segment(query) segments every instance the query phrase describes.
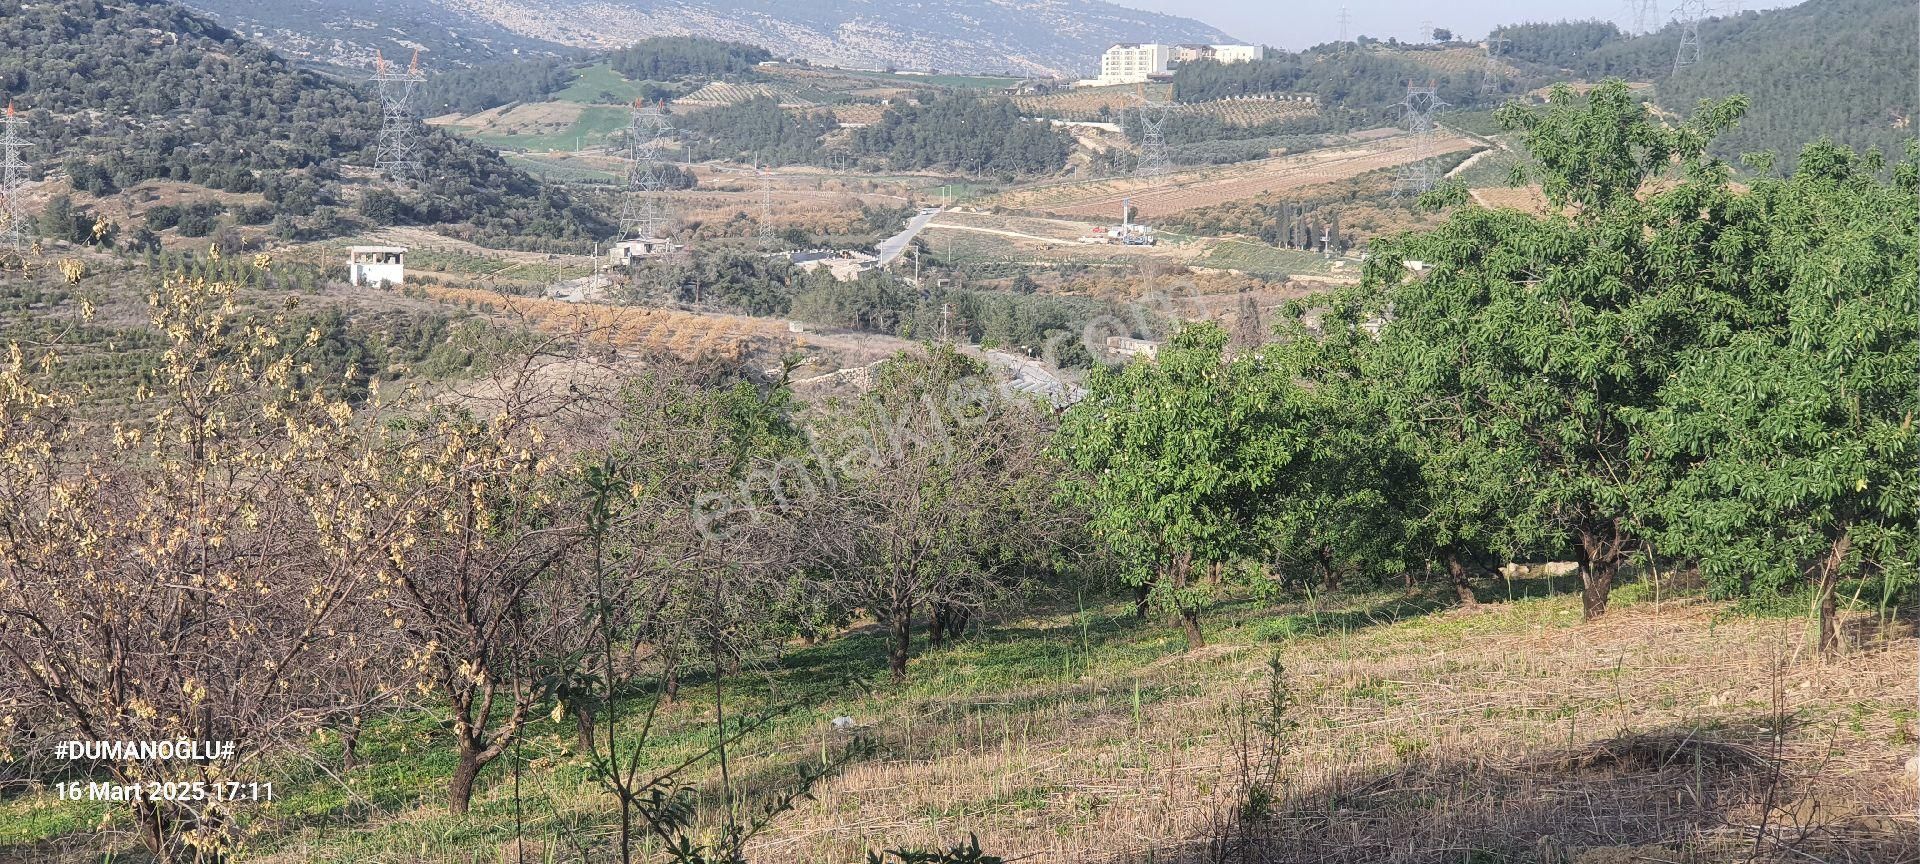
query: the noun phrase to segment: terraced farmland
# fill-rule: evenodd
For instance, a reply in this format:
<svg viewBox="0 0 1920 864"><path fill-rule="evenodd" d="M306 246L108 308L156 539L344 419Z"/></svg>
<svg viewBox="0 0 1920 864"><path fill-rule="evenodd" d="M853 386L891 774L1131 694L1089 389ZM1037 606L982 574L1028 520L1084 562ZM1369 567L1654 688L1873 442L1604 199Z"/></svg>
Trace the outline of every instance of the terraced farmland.
<svg viewBox="0 0 1920 864"><path fill-rule="evenodd" d="M887 106L872 104L856 104L832 105L830 109L838 123L843 126L855 126L868 125L879 122Z"/></svg>
<svg viewBox="0 0 1920 864"><path fill-rule="evenodd" d="M541 332L556 334L576 333L597 342L625 348L659 351L687 360L711 357L739 358L759 340L788 339L787 330L779 321L734 315L700 314L670 310L569 303L556 300L503 295L487 291L427 284L422 287L428 297L438 301L513 314Z"/></svg>
<svg viewBox="0 0 1920 864"><path fill-rule="evenodd" d="M1139 104L1139 94L1144 91L1148 97L1158 100L1171 100L1172 87L1166 83L1143 86L1123 85L1078 88L1035 96L1016 97L1014 101L1022 110L1033 115L1059 119L1089 121L1103 119L1101 111L1104 107L1109 113L1109 118L1127 108Z"/></svg>
<svg viewBox="0 0 1920 864"><path fill-rule="evenodd" d="M605 143L610 134L628 124L628 109L581 104L565 100L535 103L519 103L464 116L451 115L429 119L428 124L448 127L495 148L522 151L572 150Z"/></svg>
<svg viewBox="0 0 1920 864"><path fill-rule="evenodd" d="M718 107L742 103L759 98L773 98L784 104L812 104L809 100L799 99L791 87L767 83L753 83L739 84L717 81L708 84L689 94L673 101L676 106L697 107Z"/></svg>
<svg viewBox="0 0 1920 864"><path fill-rule="evenodd" d="M1344 147L1318 150L1291 156L1174 173L1158 184L1130 177L1028 187L1009 191L988 201L994 206L1069 216L1117 218L1122 200L1129 199L1142 219L1274 192L1346 179L1366 172L1412 163L1418 155L1404 135ZM1462 151L1477 146L1473 140L1448 133L1437 138L1429 155L1435 156Z"/></svg>
<svg viewBox="0 0 1920 864"><path fill-rule="evenodd" d="M1014 101L1024 111L1034 116L1075 121L1116 121L1126 111L1139 106L1141 92L1156 100L1171 100L1171 85L1155 84L1141 87L1130 85L1079 88L1041 95L1016 97ZM1249 98L1176 105L1170 110L1177 116L1211 116L1231 126L1255 126L1278 120L1312 114L1317 108L1311 101L1301 97L1290 98L1282 96L1273 98Z"/></svg>
<svg viewBox="0 0 1920 864"><path fill-rule="evenodd" d="M1474 47L1461 47L1432 51L1406 51L1399 55L1441 74L1462 75L1486 69L1485 49ZM1499 65L1503 75L1518 75L1518 70L1502 61Z"/></svg>
<svg viewBox="0 0 1920 864"><path fill-rule="evenodd" d="M1246 99L1220 100L1176 107L1172 112L1177 116L1212 116L1230 126L1251 127L1286 119L1309 116L1317 111L1316 105L1304 99L1275 98L1271 99Z"/></svg>

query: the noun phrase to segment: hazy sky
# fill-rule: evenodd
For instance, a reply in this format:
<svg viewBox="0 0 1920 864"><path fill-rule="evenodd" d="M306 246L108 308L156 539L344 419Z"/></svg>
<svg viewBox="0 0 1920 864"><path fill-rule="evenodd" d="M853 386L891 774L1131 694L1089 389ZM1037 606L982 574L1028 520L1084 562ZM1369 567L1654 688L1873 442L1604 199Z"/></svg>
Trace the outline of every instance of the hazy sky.
<svg viewBox="0 0 1920 864"><path fill-rule="evenodd" d="M1480 38L1494 26L1532 21L1597 18L1611 19L1628 28L1633 21L1627 0L1454 0L1445 3L1430 0L1346 0L1349 18L1349 36L1396 37L1404 41L1412 40L1425 20L1435 27L1449 28L1462 38ZM1341 0L1321 0L1308 4L1282 4L1273 0L1110 0L1120 5L1194 17L1250 42L1297 49L1339 38ZM1707 0L1715 14L1735 8L1758 9L1795 5L1795 0ZM1660 22L1670 18L1674 0L1659 0Z"/></svg>

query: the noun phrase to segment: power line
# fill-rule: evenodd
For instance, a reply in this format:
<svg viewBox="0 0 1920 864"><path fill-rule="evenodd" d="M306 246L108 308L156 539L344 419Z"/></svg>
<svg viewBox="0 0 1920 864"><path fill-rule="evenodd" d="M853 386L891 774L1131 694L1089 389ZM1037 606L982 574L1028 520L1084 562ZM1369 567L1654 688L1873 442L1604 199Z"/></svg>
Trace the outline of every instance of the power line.
<svg viewBox="0 0 1920 864"><path fill-rule="evenodd" d="M773 224L773 207L770 169L763 167L756 159L755 172L759 184L760 206L760 216L758 230L760 245L769 251L775 251L776 241Z"/></svg>
<svg viewBox="0 0 1920 864"><path fill-rule="evenodd" d="M414 51L411 61L405 68L389 63L376 49L374 83L382 100L382 124L379 134L375 167L392 179L418 179L422 173L417 136L417 120L412 102L418 87L426 78L419 65L418 50Z"/></svg>

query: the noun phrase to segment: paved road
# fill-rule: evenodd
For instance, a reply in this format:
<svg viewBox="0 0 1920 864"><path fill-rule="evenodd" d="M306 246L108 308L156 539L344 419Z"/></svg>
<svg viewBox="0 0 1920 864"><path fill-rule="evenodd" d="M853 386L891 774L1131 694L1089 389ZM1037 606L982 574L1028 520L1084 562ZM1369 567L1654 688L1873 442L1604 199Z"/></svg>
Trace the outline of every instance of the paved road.
<svg viewBox="0 0 1920 864"><path fill-rule="evenodd" d="M905 230L881 242L877 251L877 265L886 266L901 256L913 239L927 224L940 213L940 208L919 214L910 220Z"/></svg>

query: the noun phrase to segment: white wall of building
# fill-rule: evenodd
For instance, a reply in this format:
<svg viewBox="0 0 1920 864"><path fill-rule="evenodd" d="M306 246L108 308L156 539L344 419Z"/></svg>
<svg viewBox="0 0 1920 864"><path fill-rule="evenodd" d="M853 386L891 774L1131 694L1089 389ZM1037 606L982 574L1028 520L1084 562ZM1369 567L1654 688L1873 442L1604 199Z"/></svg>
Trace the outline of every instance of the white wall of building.
<svg viewBox="0 0 1920 864"><path fill-rule="evenodd" d="M1172 57L1172 46L1156 43L1122 44L1111 47L1102 56L1100 75L1097 80L1104 84L1140 83L1147 81L1151 75L1165 74Z"/></svg>
<svg viewBox="0 0 1920 864"><path fill-rule="evenodd" d="M1261 59L1263 51L1259 46L1245 45L1211 45L1212 59L1222 63L1230 63L1247 62Z"/></svg>
<svg viewBox="0 0 1920 864"><path fill-rule="evenodd" d="M1264 49L1251 45L1174 45L1155 43L1117 44L1108 49L1102 56L1099 76L1088 83L1104 85L1139 83L1148 81L1151 76L1168 74L1171 64L1209 59L1224 63L1246 62L1261 59Z"/></svg>

